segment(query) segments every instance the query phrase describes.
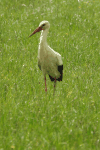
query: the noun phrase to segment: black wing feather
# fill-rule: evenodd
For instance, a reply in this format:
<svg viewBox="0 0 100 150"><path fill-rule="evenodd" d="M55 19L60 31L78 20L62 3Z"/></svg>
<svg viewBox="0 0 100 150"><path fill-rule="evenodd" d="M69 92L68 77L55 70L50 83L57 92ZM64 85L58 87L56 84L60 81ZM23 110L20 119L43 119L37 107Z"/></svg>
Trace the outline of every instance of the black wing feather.
<svg viewBox="0 0 100 150"><path fill-rule="evenodd" d="M60 77L56 79L56 80L61 81L62 81L63 75L63 65L59 65L58 68L59 73L60 71ZM50 80L53 81L55 80L52 76L49 75Z"/></svg>

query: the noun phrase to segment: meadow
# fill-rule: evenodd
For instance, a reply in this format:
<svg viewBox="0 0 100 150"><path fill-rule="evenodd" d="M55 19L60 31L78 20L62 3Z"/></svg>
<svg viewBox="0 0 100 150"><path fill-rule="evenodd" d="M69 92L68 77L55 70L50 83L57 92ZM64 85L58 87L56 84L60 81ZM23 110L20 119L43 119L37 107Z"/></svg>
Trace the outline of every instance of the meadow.
<svg viewBox="0 0 100 150"><path fill-rule="evenodd" d="M16 0L12 1L2 0L0 3L0 24L1 28L0 33L0 150L12 150L10 149L19 150L100 150L100 0L68 0L64 1L56 0L31 0L27 1L23 0ZM48 20L50 24L50 28L47 41L51 47L62 55L64 68L63 75L63 81L57 83L55 95L53 97L53 85L47 74L47 85L48 91L46 96L45 89L44 79L42 73L39 69L37 63L38 46L39 42L40 32L29 38L28 37L36 28L42 20Z"/></svg>

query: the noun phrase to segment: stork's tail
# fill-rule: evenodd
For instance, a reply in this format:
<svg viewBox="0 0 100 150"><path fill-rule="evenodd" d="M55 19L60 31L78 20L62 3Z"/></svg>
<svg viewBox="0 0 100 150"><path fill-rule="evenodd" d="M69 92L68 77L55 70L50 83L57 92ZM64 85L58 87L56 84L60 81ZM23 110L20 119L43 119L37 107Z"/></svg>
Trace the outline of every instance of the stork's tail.
<svg viewBox="0 0 100 150"><path fill-rule="evenodd" d="M60 71L60 77L58 78L56 78L56 80L61 81L62 81L63 75L63 65L59 65L58 68L59 73ZM53 78L53 77L49 75L49 77L51 81L55 81L55 78Z"/></svg>

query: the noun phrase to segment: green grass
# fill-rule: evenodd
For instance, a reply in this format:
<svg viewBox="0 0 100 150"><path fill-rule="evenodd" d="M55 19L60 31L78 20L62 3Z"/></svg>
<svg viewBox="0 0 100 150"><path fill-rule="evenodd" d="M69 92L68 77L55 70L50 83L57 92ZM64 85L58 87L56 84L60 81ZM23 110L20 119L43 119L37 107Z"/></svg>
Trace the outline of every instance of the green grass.
<svg viewBox="0 0 100 150"><path fill-rule="evenodd" d="M57 1L52 0L48 1L44 0L32 0L28 1L22 0L9 1L3 0L0 5L0 18L1 22L0 41L0 150L8 150L12 149L19 150L89 150L100 150L100 4L99 0L95 1L92 0L88 1L84 0L79 2L76 0ZM44 79L42 73L39 69L37 63L38 46L40 34L39 32L30 38L28 37L31 33L39 24L43 20L48 20L51 25L48 37L48 43L51 47L62 55L64 66L63 82L57 83L55 97L53 97L53 85L47 75L47 83L48 91L47 96L45 95L44 84Z"/></svg>

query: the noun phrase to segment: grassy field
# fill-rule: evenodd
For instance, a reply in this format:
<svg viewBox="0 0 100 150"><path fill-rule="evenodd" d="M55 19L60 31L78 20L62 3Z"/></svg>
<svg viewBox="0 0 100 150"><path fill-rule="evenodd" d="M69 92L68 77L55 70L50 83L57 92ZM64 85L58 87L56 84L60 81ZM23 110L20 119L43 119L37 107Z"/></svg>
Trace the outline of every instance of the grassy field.
<svg viewBox="0 0 100 150"><path fill-rule="evenodd" d="M0 150L9 150L13 149L18 150L100 150L100 0L78 0L55 1L53 0L31 0L27 1L23 0L18 1L16 0L12 1L2 0L0 3L0 23L1 27L0 34ZM38 46L40 34L39 32L30 38L27 37L32 33L42 20L48 20L51 25L48 35L48 43L53 49L61 54L63 58L64 67L63 82L57 83L55 97L53 97L53 85L47 75L47 84L48 90L47 97L45 94L45 90L44 79L42 73L39 69L37 63Z"/></svg>

